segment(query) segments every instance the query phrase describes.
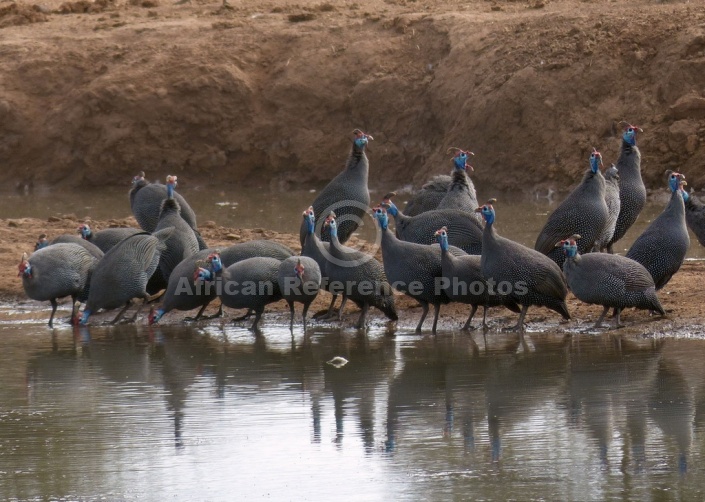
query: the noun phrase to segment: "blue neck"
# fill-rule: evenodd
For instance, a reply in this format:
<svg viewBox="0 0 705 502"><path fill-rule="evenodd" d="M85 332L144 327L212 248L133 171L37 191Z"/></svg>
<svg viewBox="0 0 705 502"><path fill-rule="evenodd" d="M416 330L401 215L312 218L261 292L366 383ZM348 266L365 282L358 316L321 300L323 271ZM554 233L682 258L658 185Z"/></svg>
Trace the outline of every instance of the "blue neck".
<svg viewBox="0 0 705 502"><path fill-rule="evenodd" d="M439 245L443 251L448 251L449 247L447 234L442 234L438 236Z"/></svg>
<svg viewBox="0 0 705 502"><path fill-rule="evenodd" d="M669 187L672 192L675 192L679 190L680 186L679 179L676 177L672 178L669 178Z"/></svg>
<svg viewBox="0 0 705 502"><path fill-rule="evenodd" d="M689 195L687 191L683 189L680 189L679 192L685 202L687 202L689 199Z"/></svg>
<svg viewBox="0 0 705 502"><path fill-rule="evenodd" d="M92 230L88 228L84 228L82 231L82 235L84 239L88 239L90 238L92 234Z"/></svg>
<svg viewBox="0 0 705 502"><path fill-rule="evenodd" d="M455 169L464 170L465 170L466 161L467 159L467 155L465 154L459 154L459 155L453 158L454 165Z"/></svg>
<svg viewBox="0 0 705 502"><path fill-rule="evenodd" d="M398 214L398 210L394 203L390 200L389 201L389 206L386 211L394 217L396 217Z"/></svg>
<svg viewBox="0 0 705 502"><path fill-rule="evenodd" d="M313 235L315 231L315 220L312 216L307 216L306 218L306 222L308 233L309 235Z"/></svg>
<svg viewBox="0 0 705 502"><path fill-rule="evenodd" d="M87 322L87 321L91 314L91 311L87 309L85 309L82 314L82 316L79 322L80 322L81 325L85 325Z"/></svg>
<svg viewBox="0 0 705 502"><path fill-rule="evenodd" d="M331 238L333 237L337 238L337 224L333 221L329 224L330 228L330 234Z"/></svg>
<svg viewBox="0 0 705 502"><path fill-rule="evenodd" d="M167 195L169 199L172 199L174 195L174 188L173 184L169 183L165 186L167 186Z"/></svg>
<svg viewBox="0 0 705 502"><path fill-rule="evenodd" d="M361 138L356 138L354 141L357 148L363 151L368 142L367 138L363 137L359 137Z"/></svg>
<svg viewBox="0 0 705 502"><path fill-rule="evenodd" d="M577 252L577 245L565 245L563 246L564 252L567 258L572 258L576 256Z"/></svg>
<svg viewBox="0 0 705 502"><path fill-rule="evenodd" d="M596 157L591 157L590 160L590 164L592 173L597 173L599 170L599 159Z"/></svg>
<svg viewBox="0 0 705 502"><path fill-rule="evenodd" d="M23 276L29 278L31 278L32 274L32 269L31 264L28 263L24 271L23 272Z"/></svg>
<svg viewBox="0 0 705 502"><path fill-rule="evenodd" d="M378 214L377 213L376 218L382 230L387 230L388 226L388 218L386 214L382 213L383 214Z"/></svg>
<svg viewBox="0 0 705 502"><path fill-rule="evenodd" d="M220 259L221 258L216 258L211 260L211 266L213 273L217 273L221 271L222 269L222 263ZM212 277L210 276L211 272L209 271L208 270L209 276L207 279L211 279Z"/></svg>
<svg viewBox="0 0 705 502"><path fill-rule="evenodd" d="M489 226L493 225L493 224L495 220L495 214L494 210L490 210L490 211L482 213L487 225Z"/></svg>
<svg viewBox="0 0 705 502"><path fill-rule="evenodd" d="M635 146L636 142L636 134L635 132L631 132L625 131L623 134L623 138L624 142L632 146Z"/></svg>

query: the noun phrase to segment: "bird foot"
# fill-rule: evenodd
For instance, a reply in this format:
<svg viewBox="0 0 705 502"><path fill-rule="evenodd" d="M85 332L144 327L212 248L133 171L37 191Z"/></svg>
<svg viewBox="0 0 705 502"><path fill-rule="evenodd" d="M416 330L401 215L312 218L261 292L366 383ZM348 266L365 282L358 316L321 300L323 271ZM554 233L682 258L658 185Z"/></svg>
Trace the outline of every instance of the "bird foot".
<svg viewBox="0 0 705 502"><path fill-rule="evenodd" d="M461 331L473 331L477 329L477 327L470 324L465 324L461 329Z"/></svg>

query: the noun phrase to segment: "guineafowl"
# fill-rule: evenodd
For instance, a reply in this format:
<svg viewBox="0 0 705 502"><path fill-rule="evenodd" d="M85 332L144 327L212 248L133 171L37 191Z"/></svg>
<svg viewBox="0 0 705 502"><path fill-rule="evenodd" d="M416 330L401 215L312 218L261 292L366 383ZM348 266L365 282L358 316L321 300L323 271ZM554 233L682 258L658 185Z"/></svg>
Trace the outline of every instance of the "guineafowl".
<svg viewBox="0 0 705 502"><path fill-rule="evenodd" d="M52 309L48 325L53 328L53 320L57 307L57 299L71 295L73 308L70 320L75 317L77 301L88 287L92 272L98 260L82 247L78 245L69 243L61 243L39 249L29 256L23 254L19 267L18 276L22 277L23 288L28 297L37 301L50 301Z"/></svg>
<svg viewBox="0 0 705 502"><path fill-rule="evenodd" d="M149 279L158 267L160 255L166 248L165 242L175 230L172 226L151 234L145 232L133 235L123 240L109 250L96 266L91 277L90 290L86 304L79 323L85 326L91 314L102 308L108 310L120 307L124 307L111 322L116 323L128 308L133 298L143 298L143 305L154 298L147 293L146 287ZM137 316L139 310L133 315L133 321Z"/></svg>
<svg viewBox="0 0 705 502"><path fill-rule="evenodd" d="M637 239L632 245L626 255L642 265L648 270L652 277L657 291L662 289L679 269L683 263L690 244L690 240L685 217L685 208L684 199L688 198L688 194L682 187L686 184L683 174L667 171L671 199L664 210Z"/></svg>
<svg viewBox="0 0 705 502"><path fill-rule="evenodd" d="M685 213L687 225L694 233L699 243L703 246L705 246L705 206L694 193L690 193L684 198L685 204Z"/></svg>
<svg viewBox="0 0 705 502"><path fill-rule="evenodd" d="M434 232L439 228L445 226L448 230L450 244L459 248L469 254L481 255L482 247L482 229L479 223L474 218L463 212L455 209L433 210L425 212L413 217L408 217L398 209L391 199L396 195L393 191L384 196L381 206L394 218L396 234L399 239L404 241L421 244L435 244Z"/></svg>
<svg viewBox="0 0 705 502"><path fill-rule="evenodd" d="M362 330L365 326L366 316L369 306L374 306L384 313L390 320L397 321L398 317L392 287L386 277L383 265L372 256L342 245L337 238L337 227L335 216L332 212L326 219L325 223L330 229L330 257L326 265L326 270L330 283L330 288L342 295L343 299L339 311L339 319L349 298L362 310L355 327Z"/></svg>
<svg viewBox="0 0 705 502"><path fill-rule="evenodd" d="M606 251L614 233L615 228L621 205L619 197L619 173L614 163L604 172L605 182L605 200L608 210L608 216L607 221L602 233L598 238L594 246L593 251L598 252Z"/></svg>
<svg viewBox="0 0 705 502"><path fill-rule="evenodd" d="M43 248L48 246L49 244L48 238L46 233L43 233L38 236L38 239L35 244L34 249L35 251Z"/></svg>
<svg viewBox="0 0 705 502"><path fill-rule="evenodd" d="M523 332L525 315L530 306L544 306L559 313L566 320L571 319L566 304L567 287L560 268L544 254L498 235L494 228L495 212L493 205L496 199L492 199L477 210L486 221L482 241L481 267L483 278L497 287L498 293L505 295L522 306L519 321L513 329Z"/></svg>
<svg viewBox="0 0 705 502"><path fill-rule="evenodd" d="M78 228L78 232L82 238L100 248L103 253L107 252L112 247L122 240L132 235L142 232L142 230L134 228L109 228L96 232L93 231L88 223L83 223Z"/></svg>
<svg viewBox="0 0 705 502"><path fill-rule="evenodd" d="M210 269L200 268L196 271L196 275L203 281L221 281L220 285L215 285L223 306L235 309L252 309L255 313L255 318L250 330L259 332L259 324L266 305L279 301L282 297L278 283L278 273L281 261L273 258L263 257L253 257L235 263L225 268L218 253L212 253L207 260L210 265Z"/></svg>
<svg viewBox="0 0 705 502"><path fill-rule="evenodd" d="M421 187L422 188L408 200L404 209L404 214L410 217L415 216L427 211L437 209L439 204L447 194L450 185L452 181L452 177L448 175L436 175Z"/></svg>
<svg viewBox="0 0 705 502"><path fill-rule="evenodd" d="M370 199L368 185L369 163L365 150L368 142L374 138L358 129L355 129L350 153L343 171L339 174L321 191L312 204L316 220L317 228L321 227L321 217L325 218L331 211L336 213L338 220L338 238L341 243L345 243L360 224L369 207ZM307 233L307 224L303 221L300 230L300 244L303 246ZM322 241L329 241L330 237L326 229L321 228L320 233Z"/></svg>
<svg viewBox="0 0 705 502"><path fill-rule="evenodd" d="M97 259L101 259L105 253L94 244L85 240L77 235L67 234L62 234L51 241L48 245L63 244L69 243L78 245L82 247Z"/></svg>
<svg viewBox="0 0 705 502"><path fill-rule="evenodd" d="M449 248L447 228L443 227L436 232L441 251L441 261L443 290L451 301L469 304L472 306L470 314L462 329L467 330L472 328L471 322L479 306L483 306L483 328L487 328L486 318L487 308L497 306L505 306L510 310L516 313L520 313L521 309L517 303L509 297L500 295L488 286L482 275L481 268L481 257L476 255L455 256Z"/></svg>
<svg viewBox="0 0 705 502"><path fill-rule="evenodd" d="M131 210L140 227L147 232L154 232L158 224L162 201L168 197L168 190L167 186L157 183L150 183L146 181L144 170L132 179L132 185L129 195ZM188 203L180 194L175 192L174 197L180 208L182 217L194 231L194 234L199 244L199 249L207 249L206 245L197 229L197 219L195 213Z"/></svg>
<svg viewBox="0 0 705 502"><path fill-rule="evenodd" d="M473 183L468 174L468 169L471 173L474 169L468 162L468 155L474 155L472 151L467 151L454 147L448 151L456 151L456 155L452 159L454 168L451 175L452 179L445 196L438 205L437 209L456 209L469 214L472 218L477 219L478 223L481 223L481 217L474 211L478 206L476 190Z"/></svg>
<svg viewBox="0 0 705 502"><path fill-rule="evenodd" d="M306 328L306 317L310 305L315 299L321 286L321 273L318 264L314 259L304 256L293 256L281 262L279 269L278 280L279 288L283 298L287 303L290 309L290 329L293 330L295 312L294 303L298 302L303 304L303 310L302 314L304 331Z"/></svg>
<svg viewBox="0 0 705 502"><path fill-rule="evenodd" d="M202 250L182 261L173 270L159 307L151 309L148 320L150 324L157 323L164 315L172 310L186 311L201 308L192 320L199 320L210 302L217 297L215 287L208 287L194 278L194 269L210 267L206 263L209 256L214 253L218 253L223 266L227 268L233 264L246 259L256 257L270 257L281 261L293 255L293 251L287 247L274 241L266 240L255 240L235 244L226 248ZM222 306L219 312L216 316L222 315Z"/></svg>
<svg viewBox="0 0 705 502"><path fill-rule="evenodd" d="M333 292L329 286L330 282L326 270L326 264L330 255L330 243L321 241L315 233L315 215L312 205L303 214L304 223L306 227L307 234L301 252L302 256L310 257L316 261L319 267L321 274L321 287L333 295L326 314L320 318L329 318L333 315L335 303L338 295Z"/></svg>
<svg viewBox="0 0 705 502"><path fill-rule="evenodd" d="M593 253L581 256L575 239L580 239L580 235L575 235L556 244L566 255L563 269L569 288L578 299L586 303L602 305L604 310L593 327L601 327L604 318L610 308L615 308L615 327L622 327L620 320L621 310L628 307L651 310L666 315L657 297L654 282L648 271L639 263L629 258L607 253Z"/></svg>
<svg viewBox="0 0 705 502"><path fill-rule="evenodd" d="M598 238L603 234L608 218L608 209L605 199L605 180L600 170L602 159L601 154L593 148L590 158L590 168L585 174L581 182L551 214L547 220L535 243L535 249L550 258L560 267L565 259L564 251L555 248L555 243L568 236L579 232L583 237L578 251L582 253L590 252Z"/></svg>
<svg viewBox="0 0 705 502"><path fill-rule="evenodd" d="M613 245L622 238L637 219L646 202L646 189L642 179L640 170L641 154L637 144L637 133L644 132L641 128L622 122L626 126L623 135L621 152L616 165L620 178L619 184L620 188L620 210L613 236L607 247L609 252L613 252Z"/></svg>
<svg viewBox="0 0 705 502"><path fill-rule="evenodd" d="M162 276L167 283L174 268L182 261L199 251L199 246L193 230L181 216L181 209L178 202L174 197L174 192L177 182L177 176L167 176L167 198L163 199L156 231L173 226L174 230L166 243L166 249L161 253L159 267Z"/></svg>

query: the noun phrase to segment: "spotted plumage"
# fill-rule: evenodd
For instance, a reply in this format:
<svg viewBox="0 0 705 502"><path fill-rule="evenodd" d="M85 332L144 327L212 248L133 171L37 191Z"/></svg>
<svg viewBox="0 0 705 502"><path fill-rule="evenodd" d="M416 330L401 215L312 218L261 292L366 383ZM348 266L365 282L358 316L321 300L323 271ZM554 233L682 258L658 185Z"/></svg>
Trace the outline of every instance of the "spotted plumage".
<svg viewBox="0 0 705 502"><path fill-rule="evenodd" d="M632 259L645 267L651 275L654 281L656 290L662 289L679 269L684 260L690 244L690 240L686 223L684 198L689 198L683 187L685 183L683 175L673 172L668 172L668 180L671 197L668 204L664 210L634 242L625 256Z"/></svg>
<svg viewBox="0 0 705 502"><path fill-rule="evenodd" d="M685 199L685 213L687 225L694 233L699 243L703 246L705 246L705 206L698 197L691 193Z"/></svg>
<svg viewBox="0 0 705 502"><path fill-rule="evenodd" d="M498 235L494 228L495 214L492 200L476 210L482 214L486 222L482 239L481 271L486 281L492 280L500 293L508 288L507 296L522 307L519 320L514 329L523 331L526 312L530 306L544 306L562 315L564 319L571 319L565 302L567 287L561 271L554 261L544 254Z"/></svg>
<svg viewBox="0 0 705 502"><path fill-rule="evenodd" d="M401 212L391 200L396 193L392 192L385 195L381 204L394 219L396 235L400 240L420 244L435 244L435 231L445 226L448 230L450 244L459 248L469 254L480 254L482 250L482 230L478 221L464 212L456 209L440 209L428 211L413 217L408 216Z"/></svg>
<svg viewBox="0 0 705 502"><path fill-rule="evenodd" d="M57 244L65 244L69 243L78 245L82 247L97 259L101 259L105 253L94 244L85 240L77 235L67 234L62 234L52 240L49 244L49 246Z"/></svg>
<svg viewBox="0 0 705 502"><path fill-rule="evenodd" d="M117 322L134 298L140 298L144 300L143 305L151 299L146 289L148 281L158 266L161 253L166 249L165 241L169 238L174 231L173 226L151 234L144 232L128 237L109 250L96 266L91 278L90 291L80 322L86 324L90 315L100 309L108 310L124 306L112 322ZM136 318L138 311L132 319Z"/></svg>
<svg viewBox="0 0 705 502"><path fill-rule="evenodd" d="M315 232L315 215L312 205L303 214L304 223L306 230L306 237L302 249L301 255L314 259L318 265L321 275L321 288L329 292L333 295L325 317L331 317L333 314L333 309L338 295L333 291L331 291L329 278L326 270L326 266L330 252L330 243L321 241Z"/></svg>
<svg viewBox="0 0 705 502"><path fill-rule="evenodd" d="M209 256L210 269L200 268L197 272L201 280L220 280L221 284L217 289L219 298L224 306L235 309L252 309L256 315L250 330L257 331L266 305L279 301L282 297L278 283L278 273L281 261L274 258L264 257L254 257L239 261L225 268L218 254L214 253Z"/></svg>
<svg viewBox="0 0 705 502"><path fill-rule="evenodd" d="M405 215L412 217L427 211L437 209L439 204L446 196L450 185L452 181L452 177L448 175L436 175L421 187L422 188L408 200L403 211Z"/></svg>
<svg viewBox="0 0 705 502"><path fill-rule="evenodd" d="M664 311L657 297L654 282L648 271L639 263L629 258L607 253L592 253L581 257L575 239L581 237L577 235L557 244L557 249L561 249L567 257L563 266L564 274L570 289L577 298L585 303L603 305L603 311L595 325L596 328L601 326L607 311L611 308L615 308L615 326L620 327L620 314L622 309L630 307L652 310L664 315Z"/></svg>
<svg viewBox="0 0 705 502"><path fill-rule="evenodd" d="M337 224L334 216L330 215L326 220L327 225L330 229L331 240L330 245L330 256L326 265L326 270L332 290L337 290L343 297L340 309L341 314L347 300L351 300L362 310L356 325L358 329L364 328L367 312L370 306L374 306L385 314L391 320L395 322L398 318L392 288L385 273L383 265L372 256L342 245L337 238Z"/></svg>
<svg viewBox="0 0 705 502"><path fill-rule="evenodd" d="M437 209L455 209L467 213L481 224L481 217L474 211L478 206L476 190L473 183L468 174L475 169L468 163L468 156L475 153L454 148L456 154L452 159L454 168L451 174L451 182L448 188L445 196L438 205Z"/></svg>
<svg viewBox="0 0 705 502"><path fill-rule="evenodd" d="M23 289L28 297L37 301L50 301L52 309L48 324L52 328L58 299L71 295L73 308L71 319L74 318L76 301L82 299L88 290L92 272L97 264L98 260L81 246L71 243L59 243L39 249L29 256L24 254L20 263L18 275L22 278Z"/></svg>
<svg viewBox="0 0 705 502"><path fill-rule="evenodd" d="M622 238L637 219L646 202L646 189L642 179L640 170L641 154L637 144L637 133L644 132L641 128L627 124L623 133L621 152L616 165L620 178L619 184L620 188L620 210L613 236L608 246L608 250L612 252L614 244Z"/></svg>
<svg viewBox="0 0 705 502"><path fill-rule="evenodd" d="M210 249L202 250L185 259L174 268L169 279L167 287L159 307L150 311L149 324L157 323L164 315L172 310L186 311L201 308L193 320L197 320L201 318L206 308L217 296L215 287L207 287L194 277L194 271L200 267L206 267L206 263L209 256L214 253L219 253L220 259L224 267L228 267L233 264L246 259L256 257L269 257L281 261L293 255L293 251L287 247L274 241L264 240L256 240L236 244L222 249Z"/></svg>
<svg viewBox="0 0 705 502"><path fill-rule="evenodd" d="M112 247L122 240L130 236L141 232L142 230L135 228L109 228L96 232L95 233L87 222L78 226L78 232L83 239L100 248L103 253L107 252Z"/></svg>
<svg viewBox="0 0 705 502"><path fill-rule="evenodd" d="M324 228L322 223L332 211L336 214L338 221L338 238L341 243L345 243L358 227L367 211L370 203L370 198L368 186L369 162L365 152L367 144L373 137L355 128L351 149L344 170L340 173L321 191L312 204L313 209L316 220L316 229L322 240L328 242L330 238L328 230ZM300 242L303 247L307 232L307 225L303 221L300 230Z"/></svg>
<svg viewBox="0 0 705 502"><path fill-rule="evenodd" d="M471 305L471 312L462 329L466 330L471 328L471 322L479 306L483 306L483 327L487 329L486 318L487 307L505 306L510 310L519 314L521 310L516 302L507 296L499 295L494 288L490 288L484 279L481 269L481 257L476 255L467 255L457 256L452 253L448 241L447 228L437 230L436 235L439 241L441 252L441 263L443 282L443 290L450 300Z"/></svg>
<svg viewBox="0 0 705 502"><path fill-rule="evenodd" d="M609 243L614 235L615 228L621 205L619 197L619 172L613 163L604 173L605 181L605 200L608 211L608 218L602 233L596 241L593 251L606 251Z"/></svg>
<svg viewBox="0 0 705 502"><path fill-rule="evenodd" d="M555 248L555 243L577 232L583 236L578 250L582 253L590 252L598 238L603 234L608 218L608 209L605 199L605 180L600 170L602 159L601 154L594 148L590 158L590 167L586 172L581 182L551 214L548 218L535 243L535 249L550 258L561 268L566 255L561 250Z"/></svg>

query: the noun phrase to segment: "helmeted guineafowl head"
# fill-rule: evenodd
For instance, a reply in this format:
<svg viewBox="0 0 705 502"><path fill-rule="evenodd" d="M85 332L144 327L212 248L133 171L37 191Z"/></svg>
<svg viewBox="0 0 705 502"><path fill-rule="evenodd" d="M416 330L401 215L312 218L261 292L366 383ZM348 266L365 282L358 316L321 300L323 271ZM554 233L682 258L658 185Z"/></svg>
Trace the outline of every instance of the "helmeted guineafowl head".
<svg viewBox="0 0 705 502"><path fill-rule="evenodd" d="M600 167L603 165L602 156L600 152L593 147L590 157L590 165L592 173L595 174L599 171Z"/></svg>
<svg viewBox="0 0 705 502"><path fill-rule="evenodd" d="M637 133L643 132L643 129L625 122L621 122L625 127L623 134L623 141L632 146L636 146Z"/></svg>
<svg viewBox="0 0 705 502"><path fill-rule="evenodd" d="M380 206L385 209L390 214L394 217L398 215L398 209L391 199L396 196L396 192L390 192L385 194L381 203Z"/></svg>
<svg viewBox="0 0 705 502"><path fill-rule="evenodd" d="M353 133L355 137L353 141L356 147L361 150L365 148L369 141L375 139L370 135L365 133L359 129L354 129Z"/></svg>
<svg viewBox="0 0 705 502"><path fill-rule="evenodd" d="M477 208L475 211L481 213L481 214L488 225L493 225L495 218L495 211L492 204L496 203L496 199L493 198L488 200L488 202L482 206Z"/></svg>
<svg viewBox="0 0 705 502"><path fill-rule="evenodd" d="M21 261L18 267L18 277L20 276L30 278L32 277L32 267L28 260L27 253L23 253L22 258L21 256Z"/></svg>
<svg viewBox="0 0 705 502"><path fill-rule="evenodd" d="M215 252L210 254L207 258L207 263L209 263L213 273L219 273L223 268L223 266L219 252Z"/></svg>
<svg viewBox="0 0 705 502"><path fill-rule="evenodd" d="M166 176L166 180L167 194L169 198L173 198L174 194L174 190L177 186L177 176L171 175Z"/></svg>
<svg viewBox="0 0 705 502"><path fill-rule="evenodd" d="M447 227L443 226L443 227L436 231L434 235L437 237L440 246L442 250L447 251L449 248L448 240Z"/></svg>
<svg viewBox="0 0 705 502"><path fill-rule="evenodd" d="M303 276L305 269L304 265L302 264L300 259L298 259L296 264L294 268L294 272L296 276L297 277L302 281L304 280Z"/></svg>
<svg viewBox="0 0 705 502"><path fill-rule="evenodd" d="M86 240L90 238L92 234L92 230L88 224L84 223L79 226L77 230L81 237Z"/></svg>
<svg viewBox="0 0 705 502"><path fill-rule="evenodd" d="M132 178L132 186L133 186L140 182L145 180L145 173L146 172L142 171L140 173Z"/></svg>
<svg viewBox="0 0 705 502"><path fill-rule="evenodd" d="M669 189L673 192L682 189L683 186L688 184L685 180L685 176L679 173L674 171L669 170L665 172L667 173Z"/></svg>
<svg viewBox="0 0 705 502"><path fill-rule="evenodd" d="M305 222L307 226L308 233L313 234L315 230L315 215L313 207L309 205L309 208L303 212L303 217Z"/></svg>
<svg viewBox="0 0 705 502"><path fill-rule="evenodd" d="M336 236L337 238L337 229L336 216L334 212L331 212L326 218L324 222L324 227L329 227L329 229L331 237Z"/></svg>
<svg viewBox="0 0 705 502"><path fill-rule="evenodd" d="M576 240L582 237L578 234L574 234L574 235L557 243L556 247L561 247L564 253L567 258L573 258L578 254L578 249Z"/></svg>
<svg viewBox="0 0 705 502"><path fill-rule="evenodd" d="M41 233L43 234L40 234L34 248L35 251L39 249L41 249L48 246L49 244L46 233Z"/></svg>
<svg viewBox="0 0 705 502"><path fill-rule="evenodd" d="M212 280L213 276L212 272L208 269L200 266L197 266L194 271L193 278L194 282L198 283L199 282L206 282Z"/></svg>
<svg viewBox="0 0 705 502"><path fill-rule="evenodd" d="M474 153L470 151L466 151L456 147L450 147L446 153L451 153L452 151L456 151L456 154L451 159L454 165L454 169L463 170L467 170L474 171L474 169L468 162L468 155L474 155Z"/></svg>
<svg viewBox="0 0 705 502"><path fill-rule="evenodd" d="M387 211L381 205L374 208L374 216L379 225L382 230L386 230L388 227L388 218Z"/></svg>
<svg viewBox="0 0 705 502"><path fill-rule="evenodd" d="M78 313L76 316L73 321L74 326L75 325L86 325L89 318L91 314L91 311L85 308L80 317L79 317Z"/></svg>
<svg viewBox="0 0 705 502"><path fill-rule="evenodd" d="M153 306L150 310L148 317L148 325L152 325L156 323L161 319L165 312L162 308L157 309Z"/></svg>

